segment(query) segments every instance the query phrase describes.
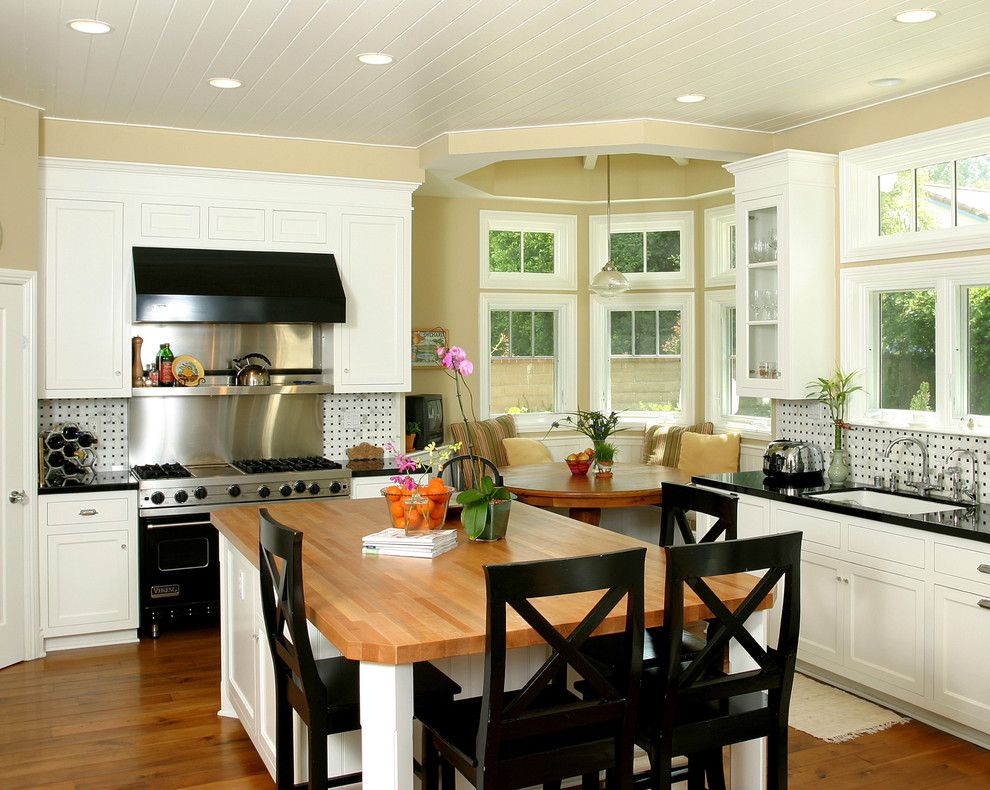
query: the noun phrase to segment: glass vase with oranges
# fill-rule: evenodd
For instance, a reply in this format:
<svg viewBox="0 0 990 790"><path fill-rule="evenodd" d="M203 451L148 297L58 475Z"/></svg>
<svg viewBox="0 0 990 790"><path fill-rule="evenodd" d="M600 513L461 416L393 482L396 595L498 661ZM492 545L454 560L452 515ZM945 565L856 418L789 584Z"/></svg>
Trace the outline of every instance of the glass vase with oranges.
<svg viewBox="0 0 990 790"><path fill-rule="evenodd" d="M388 505L390 517L394 528L403 529L407 534L415 534L443 527L453 489L445 485L440 477L431 477L432 473L459 450L460 444L451 445L438 451L434 442L425 448L427 459L413 459L401 453L396 454L396 461L400 474L391 478L394 484L380 490ZM415 479L410 473L420 471L419 480ZM386 448L394 453L395 446L389 443Z"/></svg>

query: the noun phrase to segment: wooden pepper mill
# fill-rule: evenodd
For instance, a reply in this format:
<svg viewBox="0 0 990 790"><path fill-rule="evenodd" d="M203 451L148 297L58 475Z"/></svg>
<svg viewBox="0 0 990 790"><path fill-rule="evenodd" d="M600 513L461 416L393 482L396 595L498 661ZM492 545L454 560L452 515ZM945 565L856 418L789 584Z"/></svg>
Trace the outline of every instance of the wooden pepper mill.
<svg viewBox="0 0 990 790"><path fill-rule="evenodd" d="M145 387L143 365L141 359L141 352L143 340L139 335L132 338L132 387Z"/></svg>

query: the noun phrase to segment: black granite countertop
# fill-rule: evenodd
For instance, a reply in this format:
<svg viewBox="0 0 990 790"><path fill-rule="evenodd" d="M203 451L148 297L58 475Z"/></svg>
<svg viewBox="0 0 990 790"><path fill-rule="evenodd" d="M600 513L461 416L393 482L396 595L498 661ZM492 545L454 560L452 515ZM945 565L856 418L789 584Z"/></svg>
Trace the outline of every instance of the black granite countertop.
<svg viewBox="0 0 990 790"><path fill-rule="evenodd" d="M779 485L768 480L760 470L751 472L725 473L693 477L694 482L711 487L774 500L787 502L826 511L859 517L940 534L950 535L990 543L990 504L974 506L962 511L906 515L877 509L854 506L834 500L830 501L809 495L829 491L847 491L873 488L867 484L851 481L838 485L825 482L815 485ZM951 504L947 501L932 497L930 501Z"/></svg>
<svg viewBox="0 0 990 790"><path fill-rule="evenodd" d="M138 481L132 477L128 469L118 471L97 472L91 482L82 484L76 481L66 479L62 486L45 485L38 488L39 495L85 493L106 491L133 490L138 489Z"/></svg>

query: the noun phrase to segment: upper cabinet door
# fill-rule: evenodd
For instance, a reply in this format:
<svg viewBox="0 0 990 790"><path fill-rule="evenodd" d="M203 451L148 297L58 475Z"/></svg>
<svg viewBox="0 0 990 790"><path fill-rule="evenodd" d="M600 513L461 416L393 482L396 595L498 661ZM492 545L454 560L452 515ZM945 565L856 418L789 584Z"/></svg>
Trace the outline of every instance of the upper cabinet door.
<svg viewBox="0 0 990 790"><path fill-rule="evenodd" d="M53 199L46 200L46 244L43 276L45 299L43 380L40 389L44 398L77 397L126 397L130 391L123 330L124 305L123 246L123 204L114 202Z"/></svg>
<svg viewBox="0 0 990 790"><path fill-rule="evenodd" d="M347 300L347 323L334 325L334 383L336 392L402 392L411 389L411 268L408 214L375 214L369 213L342 215L341 251L338 262Z"/></svg>

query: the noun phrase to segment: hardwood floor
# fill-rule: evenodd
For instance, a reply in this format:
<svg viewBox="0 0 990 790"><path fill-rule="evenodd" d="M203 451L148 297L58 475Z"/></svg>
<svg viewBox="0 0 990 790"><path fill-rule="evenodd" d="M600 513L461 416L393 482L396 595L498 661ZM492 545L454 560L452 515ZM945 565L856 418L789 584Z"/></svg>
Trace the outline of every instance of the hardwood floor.
<svg viewBox="0 0 990 790"><path fill-rule="evenodd" d="M219 702L219 637L215 629L165 633L159 641L143 640L141 644L53 653L46 658L0 670L0 789L41 788L52 790L123 788L193 788L215 790L273 788L273 783L238 721L217 717ZM828 744L792 729L790 760L790 789L854 790L860 788L895 788L961 790L990 787L990 752L914 722L843 744Z"/></svg>

